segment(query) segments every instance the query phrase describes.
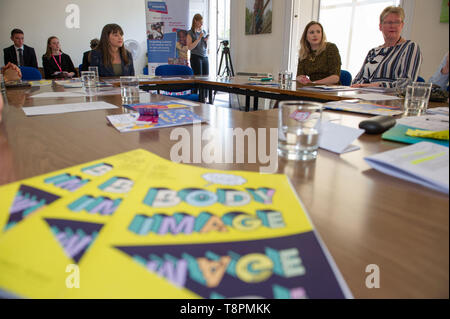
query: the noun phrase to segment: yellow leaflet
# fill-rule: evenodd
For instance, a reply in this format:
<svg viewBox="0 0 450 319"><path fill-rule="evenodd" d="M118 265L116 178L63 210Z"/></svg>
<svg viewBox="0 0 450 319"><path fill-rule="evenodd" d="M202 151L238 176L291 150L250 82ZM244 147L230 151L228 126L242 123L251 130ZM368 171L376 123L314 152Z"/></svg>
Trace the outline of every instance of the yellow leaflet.
<svg viewBox="0 0 450 319"><path fill-rule="evenodd" d="M100 177L109 172L113 172L117 169L132 168L136 159L146 156L150 153L144 150L136 150L101 159L87 163L75 166L1 186L0 187L0 238L6 232L28 217L55 202L60 198L83 188Z"/></svg>
<svg viewBox="0 0 450 319"><path fill-rule="evenodd" d="M135 256L120 250L117 246L168 246L162 255L154 257L172 259L171 247L193 244L215 244L233 247L233 242L237 242L276 238L291 235L311 232L313 229L300 202L285 175L276 174L272 175L237 171L219 171L168 162L163 162L150 168L121 206L96 243L86 254L84 262L80 268L84 281L80 289L69 289L64 297L87 298L196 298L200 296L194 291L184 288L183 284L178 285L163 279L163 275L150 271L136 261ZM212 261L206 258L200 260L203 274L210 285L218 284L231 261L225 255L217 261ZM181 280L176 274L170 273L174 280ZM239 249L246 246L240 243L234 248ZM216 269L209 273L206 269Z"/></svg>
<svg viewBox="0 0 450 319"><path fill-rule="evenodd" d="M115 211L121 204L149 164L164 160L144 150L137 150L116 156L100 162L103 166L107 161L115 169L101 169L104 174L85 186L73 192L62 197L51 205L42 208L39 214L35 214L19 224L10 228L0 241L0 288L25 297L38 298L50 298L58 297L62 289L66 289L66 280L69 275L65 270L71 265L77 267L82 263L84 255L95 243L104 227L114 215ZM99 174L102 166L80 165L77 169L88 167L96 169Z"/></svg>
<svg viewBox="0 0 450 319"><path fill-rule="evenodd" d="M449 140L449 130L439 131L418 130L417 130L409 129L408 129L405 135L412 136L425 138L429 138L443 140Z"/></svg>

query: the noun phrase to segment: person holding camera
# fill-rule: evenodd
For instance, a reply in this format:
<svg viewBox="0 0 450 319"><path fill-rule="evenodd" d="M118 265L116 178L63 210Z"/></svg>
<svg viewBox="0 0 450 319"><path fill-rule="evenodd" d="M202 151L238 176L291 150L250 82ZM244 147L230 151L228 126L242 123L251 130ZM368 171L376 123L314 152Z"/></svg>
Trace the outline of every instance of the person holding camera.
<svg viewBox="0 0 450 319"><path fill-rule="evenodd" d="M190 62L194 73L194 75L200 75L205 76L209 75L209 65L207 53L207 44L209 36L206 31L202 29L203 21L203 17L199 14L195 14L192 21L192 25L187 35L186 43L188 48L191 52Z"/></svg>

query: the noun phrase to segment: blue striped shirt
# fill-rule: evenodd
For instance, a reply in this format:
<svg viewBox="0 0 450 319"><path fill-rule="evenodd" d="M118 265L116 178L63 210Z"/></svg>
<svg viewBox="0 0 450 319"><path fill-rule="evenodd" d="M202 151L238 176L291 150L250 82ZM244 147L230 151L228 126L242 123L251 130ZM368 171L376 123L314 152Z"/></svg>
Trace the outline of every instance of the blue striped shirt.
<svg viewBox="0 0 450 319"><path fill-rule="evenodd" d="M416 82L418 76L420 67L422 62L422 55L418 44L408 39L407 41L392 47L385 47L387 48L378 47L370 50L365 59L361 69L354 79L352 83L356 84L380 82L382 87L392 87L397 78L409 78Z"/></svg>

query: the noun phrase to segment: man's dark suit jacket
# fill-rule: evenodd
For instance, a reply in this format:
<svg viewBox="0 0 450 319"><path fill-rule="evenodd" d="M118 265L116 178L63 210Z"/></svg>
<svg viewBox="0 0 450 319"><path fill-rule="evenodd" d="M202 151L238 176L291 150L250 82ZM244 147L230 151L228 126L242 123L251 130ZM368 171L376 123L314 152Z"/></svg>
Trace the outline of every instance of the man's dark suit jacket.
<svg viewBox="0 0 450 319"><path fill-rule="evenodd" d="M34 48L24 45L23 58L24 56L24 66L28 66L38 68L37 60ZM4 61L5 65L9 62L16 64L14 65L18 65L17 57L14 45L4 49Z"/></svg>

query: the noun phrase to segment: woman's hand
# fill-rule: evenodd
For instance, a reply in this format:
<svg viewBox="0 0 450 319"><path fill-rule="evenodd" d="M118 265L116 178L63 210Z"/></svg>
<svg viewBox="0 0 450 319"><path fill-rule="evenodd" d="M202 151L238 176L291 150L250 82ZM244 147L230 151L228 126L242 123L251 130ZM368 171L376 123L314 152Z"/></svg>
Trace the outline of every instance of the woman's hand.
<svg viewBox="0 0 450 319"><path fill-rule="evenodd" d="M312 83L308 76L306 75L301 75L296 77L296 80L302 84L305 84Z"/></svg>
<svg viewBox="0 0 450 319"><path fill-rule="evenodd" d="M8 64L1 69L1 73L4 74L4 78L5 82L7 82L15 79L16 75L20 80L22 78L22 74L20 68L14 64L10 62ZM14 79L12 79L8 78L12 75L13 75ZM5 72L8 71L9 69L9 72Z"/></svg>

